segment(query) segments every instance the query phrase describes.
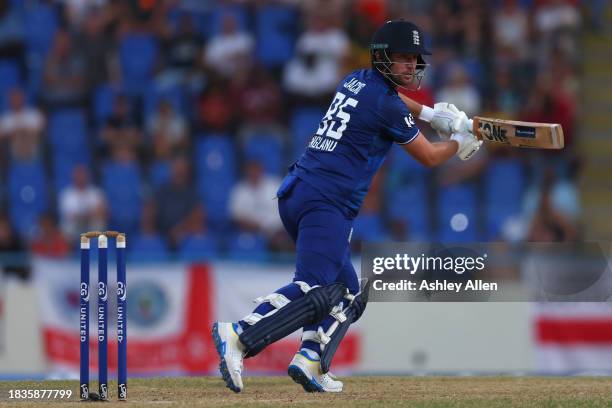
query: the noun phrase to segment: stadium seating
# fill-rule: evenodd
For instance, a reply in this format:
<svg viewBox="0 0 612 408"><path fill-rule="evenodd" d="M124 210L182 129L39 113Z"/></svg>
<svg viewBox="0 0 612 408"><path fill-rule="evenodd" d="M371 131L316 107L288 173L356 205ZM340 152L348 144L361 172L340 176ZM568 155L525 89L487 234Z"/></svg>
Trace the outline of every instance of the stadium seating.
<svg viewBox="0 0 612 408"><path fill-rule="evenodd" d="M354 220L352 240L356 241L373 242L378 242L385 241L388 237L380 215L381 214L361 214Z"/></svg>
<svg viewBox="0 0 612 408"><path fill-rule="evenodd" d="M0 62L0 111L6 110L8 106L8 94L11 88L18 86L21 86L21 79L17 62L11 59L2 59Z"/></svg>
<svg viewBox="0 0 612 408"><path fill-rule="evenodd" d="M325 111L321 108L312 108L305 107L301 108L298 108L293 111L290 121L290 130L292 137L292 161L297 159L304 151L308 143L318 128L320 122L325 113Z"/></svg>
<svg viewBox="0 0 612 408"><path fill-rule="evenodd" d="M414 177L407 183L394 187L390 192L386 201L388 206L387 210L391 220L398 220L405 223L407 227L407 238L412 241L425 241L430 239L431 235L430 219L429 208L430 204L425 177Z"/></svg>
<svg viewBox="0 0 612 408"><path fill-rule="evenodd" d="M297 16L294 8L282 5L274 4L269 4L257 9L256 14L256 27L257 49L256 55L263 65L269 68L276 68L282 66L292 57L294 44Z"/></svg>
<svg viewBox="0 0 612 408"><path fill-rule="evenodd" d="M238 260L263 261L267 259L267 240L263 235L249 232L236 232L230 236L228 244L228 256L232 259Z"/></svg>
<svg viewBox="0 0 612 408"><path fill-rule="evenodd" d="M54 111L49 118L49 136L53 151L55 155L69 156L73 155L77 156L87 155L88 150L87 129L86 119L84 111L77 109L71 109L67 110Z"/></svg>
<svg viewBox="0 0 612 408"><path fill-rule="evenodd" d="M474 189L471 185L461 184L443 188L438 191L438 240L445 242L455 242L459 243L463 242L478 241L479 237L478 230L478 223L476 207L476 195Z"/></svg>
<svg viewBox="0 0 612 408"><path fill-rule="evenodd" d="M224 224L228 218L227 209L229 196L236 179L235 166L235 149L230 137L223 135L200 135L197 139L195 149L196 154L195 165L198 192L205 205L211 223Z"/></svg>
<svg viewBox="0 0 612 408"><path fill-rule="evenodd" d="M177 113L185 114L186 110L185 105L185 97L183 91L180 86L165 87L161 87L155 83L153 86L146 90L144 96L143 117L145 121L152 115L156 113L160 102L165 101L169 102L170 104Z"/></svg>
<svg viewBox="0 0 612 408"><path fill-rule="evenodd" d="M168 70L164 41L169 39L145 24L132 31L122 24L112 24L106 28L114 34L108 36L109 66L117 65L120 76L111 70L107 83L86 91L91 97L80 110L60 108L47 114L47 126L40 163L5 163L0 169L0 211L8 211L21 233L29 234L41 209L55 209L51 200L71 182L71 175L76 165L85 165L95 177L99 174L110 205L111 227L136 231L139 221L141 202L140 183L145 180L154 191L170 179L170 163L151 158L151 139L147 138L136 154L138 163L127 165L100 162L111 148L99 140L100 129L112 112L115 99L119 93L126 96L132 108L134 126L142 130L162 100L166 100L199 132L209 132L211 123L191 116L199 115L193 102L202 99L217 79L202 71L202 89L193 90L174 85L164 75ZM473 239L501 239L507 219L520 213L525 187L525 168L517 161L491 157L491 164L475 186L456 186L442 189L434 195L433 171L421 165L394 144L380 176L384 185L384 208L375 214L362 214L355 222L355 239L372 240L386 239L390 235L388 225L398 227L396 220L407 226L407 240L441 239L464 242ZM253 125L252 119L235 116L219 134L191 135L195 185L208 215L209 232L217 241L217 248L238 248L241 242L251 242L257 250L260 237L239 240L228 214L228 201L245 158L262 162L268 174L282 175L287 165L302 154L325 113L327 105L295 105L305 102L285 93L283 99L287 106L273 127L287 126L290 138L260 132L243 138L244 125ZM229 14L235 17L239 30L252 35L255 45L252 64L244 64L249 68L263 69L283 89L282 68L293 56L296 38L310 23L298 5L285 2L210 2L187 0L172 5L165 17L171 30L176 30L184 17L191 17L204 44L222 31L223 19ZM8 49L0 63L0 111L6 109L9 90L16 85L26 89L29 102L44 111L40 92L46 59L59 29L67 26L73 39L81 39L83 34L82 15L67 13L61 1L33 0L9 0L10 11L24 17L20 28L10 19L5 31L24 35L26 72L21 65L20 49ZM448 69L456 64L464 66L472 84L480 87L481 94L488 89L495 89L496 72L484 76L483 60L470 51L467 31L462 27L457 42L464 46L427 70L426 96L436 95L444 84ZM538 78L541 68L531 53L521 68L528 73L518 86L519 90L530 85L531 77ZM363 46L362 30L355 31L348 20L338 22L356 48ZM469 223L464 231L455 231L449 221L457 214L464 214ZM351 47L351 66L368 66L367 50L362 56ZM226 88L231 95L239 94L244 83L232 76ZM506 2L495 0L483 15L493 18ZM518 0L518 5L529 13L537 10L541 2ZM528 48L541 47L542 33L533 33L534 43ZM504 57L495 46L491 51L492 57ZM494 105L500 105L493 93L487 96ZM10 158L10 149L4 149L2 160ZM424 38L428 45L435 41L435 35ZM155 244L149 236L142 246Z"/></svg>
<svg viewBox="0 0 612 408"><path fill-rule="evenodd" d="M171 171L171 167L169 161L163 161L159 160L151 163L149 167L148 178L149 181L154 190L156 190L163 185L167 183L170 179Z"/></svg>
<svg viewBox="0 0 612 408"><path fill-rule="evenodd" d="M48 126L49 138L52 154L54 180L54 184L58 191L70 184L72 173L75 166L81 164L88 165L91 163L86 119L84 111L77 109L68 109L54 112L50 115Z"/></svg>
<svg viewBox="0 0 612 408"><path fill-rule="evenodd" d="M263 164L264 169L268 174L277 175L281 173L282 169L286 168L286 163L284 159L282 140L279 135L257 133L248 136L244 147L244 155L246 159L258 161Z"/></svg>
<svg viewBox="0 0 612 408"><path fill-rule="evenodd" d="M39 93L42 86L45 59L52 47L55 37L57 31L60 26L60 12L57 6L48 2L26 2L21 0L24 15L25 37L28 71L28 92L31 97L36 97Z"/></svg>
<svg viewBox="0 0 612 408"><path fill-rule="evenodd" d="M386 160L388 163L390 173L395 173L395 175L400 175L402 179L409 178L416 176L421 176L424 174L429 173L429 169L419 163L411 156L399 145L393 145Z"/></svg>
<svg viewBox="0 0 612 408"><path fill-rule="evenodd" d="M178 253L180 259L186 261L198 261L210 259L218 255L217 245L214 239L209 234L202 234L200 235L192 235L183 240L179 246Z"/></svg>
<svg viewBox="0 0 612 408"><path fill-rule="evenodd" d="M39 216L49 209L49 199L47 181L44 168L42 162L38 161L30 162L13 162L9 170L8 181L9 208L11 221L19 235L26 237L31 237L38 222Z"/></svg>
<svg viewBox="0 0 612 408"><path fill-rule="evenodd" d="M199 26L205 29L204 35L207 38L217 35L221 33L223 17L228 14L231 14L236 20L238 27L238 31L246 31L249 29L248 24L248 13L245 6L238 4L227 4L221 7L217 7L206 17L207 23Z"/></svg>
<svg viewBox="0 0 612 408"><path fill-rule="evenodd" d="M466 72L471 82L474 83L480 90L486 84L485 75L483 74L484 68L481 61L473 57L468 58L464 58L462 61L462 65Z"/></svg>
<svg viewBox="0 0 612 408"><path fill-rule="evenodd" d="M119 48L119 54L123 83L122 89L128 94L134 96L140 96L147 89L151 86L158 50L158 46L155 37L145 34L129 34L120 41Z"/></svg>
<svg viewBox="0 0 612 408"><path fill-rule="evenodd" d="M485 176L486 230L487 239L494 240L500 236L501 230L504 224L509 218L520 214L522 204L521 199L523 196L525 186L524 183L525 178L523 166L520 161L507 159L505 160L498 160L491 162L486 171Z"/></svg>
<svg viewBox="0 0 612 408"><path fill-rule="evenodd" d="M217 35L221 32L222 24L222 19L225 14L229 14L233 15L237 23L239 31L248 31L249 27L249 16L246 8L239 4L225 4L215 8L211 11L207 12L203 12L199 10L195 10L189 13L193 19L193 22L196 30L204 39L209 40L212 36ZM183 16L184 11L179 9L175 9L170 11L167 17L170 25L175 30Z"/></svg>
<svg viewBox="0 0 612 408"><path fill-rule="evenodd" d="M102 185L107 197L108 204L110 209L110 215L109 228L123 231L129 234L136 230L140 219L141 206L142 202L141 191L141 177L140 170L136 163L122 163L109 161L102 166Z"/></svg>
<svg viewBox="0 0 612 408"><path fill-rule="evenodd" d="M134 236L129 238L128 248L129 250L128 254L131 261L163 262L170 259L171 257L165 242L162 236L158 234L149 234L145 235L139 234L135 234Z"/></svg>
<svg viewBox="0 0 612 408"><path fill-rule="evenodd" d="M25 31L27 51L29 55L41 60L45 57L53 44L55 33L59 26L59 18L58 9L51 4L46 2L39 2L34 6L33 4L25 9L25 19L24 24L27 28Z"/></svg>
<svg viewBox="0 0 612 408"><path fill-rule="evenodd" d="M97 126L104 124L111 114L113 109L113 105L118 92L118 90L113 88L110 84L102 84L94 91L93 98L93 109L94 119Z"/></svg>

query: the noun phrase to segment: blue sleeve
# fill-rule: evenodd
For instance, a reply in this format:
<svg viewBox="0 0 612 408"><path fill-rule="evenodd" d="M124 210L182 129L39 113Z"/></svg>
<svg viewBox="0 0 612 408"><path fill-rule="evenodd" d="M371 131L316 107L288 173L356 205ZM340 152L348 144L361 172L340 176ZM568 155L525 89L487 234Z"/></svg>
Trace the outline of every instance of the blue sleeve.
<svg viewBox="0 0 612 408"><path fill-rule="evenodd" d="M383 130L392 140L398 144L406 144L415 139L419 132L411 113L405 103L396 95L385 95L381 97L380 108L380 112Z"/></svg>

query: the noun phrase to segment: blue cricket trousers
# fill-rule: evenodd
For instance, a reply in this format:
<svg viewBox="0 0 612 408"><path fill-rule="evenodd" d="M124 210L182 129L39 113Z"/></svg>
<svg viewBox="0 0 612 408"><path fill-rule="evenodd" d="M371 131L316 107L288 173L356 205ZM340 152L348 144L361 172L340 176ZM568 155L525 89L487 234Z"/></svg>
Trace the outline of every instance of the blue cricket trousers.
<svg viewBox="0 0 612 408"><path fill-rule="evenodd" d="M324 285L336 282L343 283L353 295L359 292L358 278L350 259L350 236L354 219L347 218L342 212L311 186L295 176L290 175L285 178L278 192L278 203L280 216L285 228L296 244L296 268L294 281L303 281L311 285Z"/></svg>

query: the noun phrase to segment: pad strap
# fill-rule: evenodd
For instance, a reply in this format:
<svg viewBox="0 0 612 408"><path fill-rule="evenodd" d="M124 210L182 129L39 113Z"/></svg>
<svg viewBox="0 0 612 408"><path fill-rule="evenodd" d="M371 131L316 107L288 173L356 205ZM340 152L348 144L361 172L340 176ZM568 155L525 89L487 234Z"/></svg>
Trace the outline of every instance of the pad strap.
<svg viewBox="0 0 612 408"><path fill-rule="evenodd" d="M290 301L287 297L281 294L277 293L273 293L266 296L257 297L254 301L257 305L264 303L269 303L275 308L270 311L264 315L255 312L251 313L242 319L245 322L250 325L252 325L256 323L262 319L270 316L277 312L279 309L287 305ZM318 287L318 285L312 286L308 285L306 282L300 281L293 282L299 286L303 293L308 293L312 289Z"/></svg>
<svg viewBox="0 0 612 408"><path fill-rule="evenodd" d="M336 320L331 325L326 332L323 329L323 327L319 327L317 331L304 331L302 335L302 341L313 341L319 343L321 346L321 351L323 351L325 345L329 343L332 336L338 327L348 319L342 308L342 303L333 307L329 314ZM349 294L345 294L344 298L348 299ZM352 299L355 297L350 294L350 298Z"/></svg>
<svg viewBox="0 0 612 408"><path fill-rule="evenodd" d="M345 295L345 299L349 300L348 306L343 310L332 315L336 319L325 333L320 326L317 332L318 341L321 345L321 369L324 374L328 372L334 355L342 340L348 330L349 326L360 318L364 311L367 304L370 285L370 281L366 280L360 292L356 295Z"/></svg>
<svg viewBox="0 0 612 408"><path fill-rule="evenodd" d="M245 347L245 357L251 357L256 355L270 344L282 338L304 326L318 323L331 311L334 306L339 304L346 292L345 286L339 282L321 287L313 287L301 285L302 291L307 290L303 297L287 302L281 307L273 310L265 316L248 315L254 323L245 329L239 336L240 341ZM264 297L265 301L271 301Z"/></svg>

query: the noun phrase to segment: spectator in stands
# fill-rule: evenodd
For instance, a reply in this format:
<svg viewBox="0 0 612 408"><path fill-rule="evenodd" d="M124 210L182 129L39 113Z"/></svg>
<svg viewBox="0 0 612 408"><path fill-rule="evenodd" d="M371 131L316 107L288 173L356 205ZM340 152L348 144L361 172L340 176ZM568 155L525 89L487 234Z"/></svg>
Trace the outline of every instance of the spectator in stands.
<svg viewBox="0 0 612 408"><path fill-rule="evenodd" d="M281 124L282 116L282 95L280 87L268 71L259 66L252 69L244 78L237 78L232 82L231 99L237 102L237 116L243 119L242 125L239 131L239 138L243 140L249 135L256 133L264 133L278 135L283 135L285 131Z"/></svg>
<svg viewBox="0 0 612 408"><path fill-rule="evenodd" d="M136 236L132 238L131 244L132 254L137 259L158 261L167 259L169 255L166 245L166 238L159 233L157 226L156 207L155 200L151 198L143 203L140 220L140 227Z"/></svg>
<svg viewBox="0 0 612 408"><path fill-rule="evenodd" d="M433 42L437 50L441 47L459 49L461 42L461 21L455 17L451 6L451 2L447 1L436 1L431 12L432 16L432 20L437 22L444 21L444 24L433 24L432 31Z"/></svg>
<svg viewBox="0 0 612 408"><path fill-rule="evenodd" d="M86 10L81 11L74 10L75 13L85 13L84 19L79 18L79 30L80 34L75 38L75 49L77 53L83 56L87 74L86 77L88 88L93 91L99 86L107 83L116 81L119 76L118 58L116 54L116 44L111 27L114 16L107 10L94 7L89 8L84 5L78 5ZM96 0L100 3L106 0Z"/></svg>
<svg viewBox="0 0 612 408"><path fill-rule="evenodd" d="M130 104L126 96L122 95L117 95L113 105L113 110L106 123L101 131L101 139L105 145L104 147L104 155L108 157L116 147L125 145L134 150L140 147L142 142L142 135L132 114Z"/></svg>
<svg viewBox="0 0 612 408"><path fill-rule="evenodd" d="M547 242L569 242L578 240L579 236L578 229L578 219L580 208L578 194L574 185L568 181L557 178L554 171L548 169L541 184L532 186L526 194L523 211L524 223L528 225L526 241Z"/></svg>
<svg viewBox="0 0 612 408"><path fill-rule="evenodd" d="M65 13L66 17L73 27L77 27L84 23L89 19L95 18L95 14L99 15L104 13L104 8L107 7L109 0L62 0L65 6Z"/></svg>
<svg viewBox="0 0 612 408"><path fill-rule="evenodd" d="M469 60L472 64L481 65L485 62L489 62L486 58L490 49L489 40L487 28L487 16L483 14L482 7L472 3L472 6L464 10L460 18L463 24L462 31L462 47L461 52L463 58Z"/></svg>
<svg viewBox="0 0 612 408"><path fill-rule="evenodd" d="M235 224L243 231L264 233L270 241L271 247L278 247L285 236L282 224L278 212L275 196L281 180L276 177L265 174L262 164L254 160L246 161L244 172L244 178L235 185L231 193L229 203L230 215Z"/></svg>
<svg viewBox="0 0 612 408"><path fill-rule="evenodd" d="M283 78L284 88L296 98L298 103L307 104L311 103L318 104L327 104L344 70L344 66L349 50L349 40L344 31L333 24L333 20L325 14L325 10L316 10L309 13L306 17L306 28L297 41L295 57L286 64Z"/></svg>
<svg viewBox="0 0 612 408"><path fill-rule="evenodd" d="M192 16L184 13L181 17L175 29L166 28L164 42L163 46L165 63L165 68L158 79L164 84L171 85L185 85L192 90L198 90L203 87L205 79L198 69L203 47L203 42L195 27Z"/></svg>
<svg viewBox="0 0 612 408"><path fill-rule="evenodd" d="M7 255L7 258L2 260L0 264L0 273L14 274L22 279L27 279L30 275L30 271L29 260L27 259L26 246L22 240L15 231L11 224L10 219L6 214L0 212L0 256Z"/></svg>
<svg viewBox="0 0 612 408"><path fill-rule="evenodd" d="M166 100L162 100L159 104L157 112L148 119L146 129L148 134L151 139L154 158L158 160L168 159L172 155L180 154L185 152L188 146L187 122L182 116L174 110L172 105Z"/></svg>
<svg viewBox="0 0 612 408"><path fill-rule="evenodd" d="M362 47L367 48L373 34L377 28L389 19L387 0L357 0L350 3L349 17L347 18L348 30L351 35L351 39L355 41Z"/></svg>
<svg viewBox="0 0 612 408"><path fill-rule="evenodd" d="M207 132L217 132L224 133L235 127L238 123L233 120L236 113L235 108L236 102L231 99L227 91L227 82L217 77L212 77L209 86L199 97L194 107L195 125L199 130Z"/></svg>
<svg viewBox="0 0 612 408"><path fill-rule="evenodd" d="M443 100L453 104L466 113L470 117L480 113L481 105L480 95L477 89L470 81L462 65L457 63L452 66L449 71L445 86L438 92L436 100L440 101Z"/></svg>
<svg viewBox="0 0 612 408"><path fill-rule="evenodd" d="M66 237L70 240L77 239L80 233L84 231L95 230L101 230L105 228L107 217L107 206L106 199L102 190L91 183L88 169L84 166L80 165L73 170L72 180L72 184L60 192L58 202L61 228Z"/></svg>
<svg viewBox="0 0 612 408"><path fill-rule="evenodd" d="M569 98L573 107L572 110L575 110L575 101L580 99L580 86L579 79L576 73L578 64L571 60L571 56L566 53L562 47L554 47L547 62L540 72L546 72L545 76L554 84L554 93L563 98Z"/></svg>
<svg viewBox="0 0 612 408"><path fill-rule="evenodd" d="M496 49L500 52L508 53L519 59L525 59L530 48L524 45L529 42L529 20L526 11L520 7L517 0L503 0L502 5L494 11L494 25L495 29L493 30Z"/></svg>
<svg viewBox="0 0 612 408"><path fill-rule="evenodd" d="M517 89L516 84L513 80L511 71L505 67L501 66L496 69L495 78L496 87L495 98L493 102L493 107L496 111L497 117L506 117L509 119L515 118L517 113L519 113L523 105L524 101Z"/></svg>
<svg viewBox="0 0 612 408"><path fill-rule="evenodd" d="M187 239L191 238L206 237L208 228L207 225L207 215L203 205L199 202L181 224L172 230L169 237L171 242L178 246L180 246Z"/></svg>
<svg viewBox="0 0 612 408"><path fill-rule="evenodd" d="M578 57L580 49L577 42L577 33L581 23L581 15L574 1L566 0L549 0L536 9L534 20L535 28L539 35L539 41L537 55L540 63L546 63L548 55L555 46L561 46L569 53Z"/></svg>
<svg viewBox="0 0 612 408"><path fill-rule="evenodd" d="M191 179L189 162L186 157L180 156L174 159L172 164L170 181L164 185L156 192L157 216L157 221L160 231L165 235L170 238L170 243L173 248L176 248L182 238L191 232L194 227L193 221L205 222L205 214L204 209L199 199L194 185Z"/></svg>
<svg viewBox="0 0 612 408"><path fill-rule="evenodd" d="M581 17L578 9L574 3L576 1L564 0L550 0L545 2L536 10L535 17L535 28L545 37L559 30L566 29L577 29L581 21Z"/></svg>
<svg viewBox="0 0 612 408"><path fill-rule="evenodd" d="M68 256L70 252L70 245L66 238L58 227L55 218L52 214L43 214L39 219L38 230L35 237L32 241L30 245L32 253L41 256L57 258L60 258Z"/></svg>
<svg viewBox="0 0 612 408"><path fill-rule="evenodd" d="M244 118L247 124L254 127L265 126L278 123L281 118L282 108L282 94L278 84L268 72L260 66L256 66L247 75L243 84L234 84L233 95L234 100L238 102L239 115Z"/></svg>
<svg viewBox="0 0 612 408"><path fill-rule="evenodd" d="M195 97L187 119L178 119L163 106L153 120L142 120L142 100L117 96L108 120L99 128L104 157L131 161L140 154L145 140L143 130L152 137L152 152L158 158L171 158L188 150L189 128L194 125L198 131L223 134L233 138L258 133L285 135L280 124L287 110L285 90L301 102L327 105L349 50L356 68L369 63L369 44L374 28L390 18L406 15L431 29L435 53L426 60L431 64L421 90L409 94L412 99L430 106L439 100L448 100L470 113L486 114L482 108L496 110L496 116L525 120L562 123L567 147L559 152L532 151L529 162L534 174L545 174L547 168L555 170L557 178L540 211L550 207L576 225L577 213L555 207L560 197L577 186L567 179L578 157L572 141L577 118L575 101L579 92L576 46L581 19L579 6L590 8L592 18L602 25L606 1L594 0L586 5L575 0L499 0L491 3L478 0L414 0L403 2L395 0L312 0L305 2L287 1L302 11L299 28L306 27L295 47L295 57L277 73L257 65L253 58L257 39L230 13L222 17L221 32L213 34L206 46L194 23L199 15L217 13L226 2L191 0L170 1L66 0L44 0L44 31L25 26L24 12L39 11L24 1L0 1L0 68L8 73L0 83L5 93L7 109L0 116L0 174L9 175L12 160L44 159L44 117L39 108L83 105L99 84L115 84L120 75L118 40L125 34L153 36L163 56L165 69L147 63L147 79L157 72L156 85L187 86ZM498 153L490 148L465 165L457 166L452 161L432 175L437 184L446 185L466 180L477 181L482 165L499 159ZM84 228L67 219L61 208L62 200L71 203L71 211L81 210L93 196L104 202L104 194L86 180L83 192L73 186L58 194L59 222L64 232L67 224L76 234ZM177 187L191 201L198 203L163 233L173 235L174 246L196 230L206 230L206 213L198 200ZM563 228L552 231L549 224L557 225L559 218L533 226L533 239L547 234L574 235ZM163 210L167 204L173 211L182 204L168 193L155 214L155 222L167 216ZM28 85L28 95L41 102L38 106L28 104L22 90L6 91L19 83ZM92 229L105 226L108 209L92 216ZM60 27L49 54L43 32L54 32L58 22ZM269 2L241 2L239 6L248 8L250 18L257 14L256 8ZM394 225L397 237L412 237L409 225ZM174 16L167 13L170 6L181 14L175 29L169 30ZM470 83L462 70L454 71L460 60L475 83ZM26 59L25 37L34 54ZM542 187L538 184L527 193L531 198ZM20 79L13 78L12 72L18 67ZM36 59L45 51L46 61ZM530 232L524 227L523 238Z"/></svg>
<svg viewBox="0 0 612 408"><path fill-rule="evenodd" d="M561 84L553 83L548 75L541 75L537 79L521 115L522 120L533 122L554 123L560 123L564 131L565 147L562 151L547 152L543 151L534 151L534 159L529 161L534 170L534 174L543 174L547 167L553 168L559 177L568 177L574 160L578 160L574 148L575 107L573 99L564 93Z"/></svg>
<svg viewBox="0 0 612 408"><path fill-rule="evenodd" d="M88 101L87 72L87 66L85 58L73 47L73 41L69 33L63 29L59 29L56 34L54 39L52 48L47 57L45 64L43 76L42 97L42 101L48 109L54 109L66 107L79 107L86 106Z"/></svg>
<svg viewBox="0 0 612 408"><path fill-rule="evenodd" d="M222 18L222 24L221 33L212 37L206 46L204 53L204 63L217 74L226 78L230 78L235 74L238 69L243 69L252 63L252 54L254 50L255 41L250 33L239 30L238 23L233 15L227 13Z"/></svg>
<svg viewBox="0 0 612 408"><path fill-rule="evenodd" d="M606 7L609 5L607 0L592 0L585 4L587 8L587 13L589 21L586 27L596 33L599 33L603 30L606 19Z"/></svg>
<svg viewBox="0 0 612 408"><path fill-rule="evenodd" d="M156 213L157 209L154 199L149 200L145 201L142 207L142 210L140 222L140 229L139 233L140 237L154 236L158 236L157 219Z"/></svg>
<svg viewBox="0 0 612 408"><path fill-rule="evenodd" d="M26 64L26 55L24 41L25 27L23 23L23 17L19 12L17 7L12 6L10 1L0 1L0 59L5 60L11 60L17 63L22 79L28 78L28 68Z"/></svg>
<svg viewBox="0 0 612 408"><path fill-rule="evenodd" d="M43 114L37 108L27 104L24 92L18 88L13 88L9 94L9 109L0 116L0 139L6 138L9 141L12 159L23 161L28 161L39 157L42 138L45 122Z"/></svg>

